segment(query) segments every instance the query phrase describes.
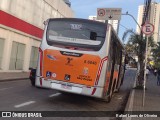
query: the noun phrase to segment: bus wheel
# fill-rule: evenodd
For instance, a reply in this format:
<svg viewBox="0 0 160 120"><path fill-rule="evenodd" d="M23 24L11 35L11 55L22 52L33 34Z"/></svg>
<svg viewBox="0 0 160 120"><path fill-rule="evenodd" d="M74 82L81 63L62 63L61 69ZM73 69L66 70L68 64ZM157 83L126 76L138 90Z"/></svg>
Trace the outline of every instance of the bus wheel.
<svg viewBox="0 0 160 120"><path fill-rule="evenodd" d="M95 98L97 99L104 102L108 103L112 100L111 99L110 95L109 95L105 97L100 99L99 98Z"/></svg>
<svg viewBox="0 0 160 120"><path fill-rule="evenodd" d="M109 95L104 98L103 101L107 102L108 103L111 101L114 90L115 85L115 81L114 79L114 83Z"/></svg>
<svg viewBox="0 0 160 120"><path fill-rule="evenodd" d="M35 81L33 80L31 80L31 85L34 86L35 86Z"/></svg>
<svg viewBox="0 0 160 120"><path fill-rule="evenodd" d="M107 96L106 101L108 103L110 103L112 96L108 95L110 96Z"/></svg>
<svg viewBox="0 0 160 120"><path fill-rule="evenodd" d="M120 87L118 88L116 88L115 93L118 93L120 91Z"/></svg>

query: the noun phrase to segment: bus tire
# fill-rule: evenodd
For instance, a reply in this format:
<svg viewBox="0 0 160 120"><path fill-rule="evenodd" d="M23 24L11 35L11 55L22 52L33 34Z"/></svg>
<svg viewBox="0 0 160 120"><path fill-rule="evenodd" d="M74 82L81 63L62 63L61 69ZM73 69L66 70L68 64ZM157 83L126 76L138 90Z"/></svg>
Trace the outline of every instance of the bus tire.
<svg viewBox="0 0 160 120"><path fill-rule="evenodd" d="M110 95L105 97L101 99L96 98L99 100L107 103L110 103L111 99L111 96Z"/></svg>
<svg viewBox="0 0 160 120"><path fill-rule="evenodd" d="M115 80L114 83L112 87L112 89L109 95L107 96L106 97L104 101L106 101L108 103L111 101L114 90L115 84Z"/></svg>
<svg viewBox="0 0 160 120"><path fill-rule="evenodd" d="M115 93L118 93L120 91L120 87L118 88L116 88Z"/></svg>
<svg viewBox="0 0 160 120"><path fill-rule="evenodd" d="M31 85L34 86L35 86L35 81L33 80L31 80Z"/></svg>
<svg viewBox="0 0 160 120"><path fill-rule="evenodd" d="M111 101L112 96L111 98L110 94L108 97L107 95L106 102L108 103L112 102Z"/></svg>

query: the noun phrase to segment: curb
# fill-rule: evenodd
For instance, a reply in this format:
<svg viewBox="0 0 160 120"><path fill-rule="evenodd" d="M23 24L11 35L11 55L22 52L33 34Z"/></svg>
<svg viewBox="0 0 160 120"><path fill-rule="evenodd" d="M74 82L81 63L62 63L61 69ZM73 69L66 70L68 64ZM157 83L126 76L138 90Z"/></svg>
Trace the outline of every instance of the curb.
<svg viewBox="0 0 160 120"><path fill-rule="evenodd" d="M25 80L29 79L29 77L25 78L27 77L23 78L11 78L0 80L0 82L5 82L12 81Z"/></svg>

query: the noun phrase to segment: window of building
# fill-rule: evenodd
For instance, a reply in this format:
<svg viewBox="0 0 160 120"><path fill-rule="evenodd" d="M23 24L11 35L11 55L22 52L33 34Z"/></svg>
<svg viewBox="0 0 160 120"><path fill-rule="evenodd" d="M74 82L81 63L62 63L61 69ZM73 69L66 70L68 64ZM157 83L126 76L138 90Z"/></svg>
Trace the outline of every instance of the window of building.
<svg viewBox="0 0 160 120"><path fill-rule="evenodd" d="M2 69L2 62L3 56L4 44L4 40L0 38L0 69Z"/></svg>
<svg viewBox="0 0 160 120"><path fill-rule="evenodd" d="M25 48L25 44L20 43L16 42L13 42L12 44L12 48L10 60L10 64L9 69L12 70L22 70L23 69L24 59Z"/></svg>
<svg viewBox="0 0 160 120"><path fill-rule="evenodd" d="M34 45L31 50L30 63L29 67L32 68L36 68L37 67L38 53L38 47L34 47Z"/></svg>

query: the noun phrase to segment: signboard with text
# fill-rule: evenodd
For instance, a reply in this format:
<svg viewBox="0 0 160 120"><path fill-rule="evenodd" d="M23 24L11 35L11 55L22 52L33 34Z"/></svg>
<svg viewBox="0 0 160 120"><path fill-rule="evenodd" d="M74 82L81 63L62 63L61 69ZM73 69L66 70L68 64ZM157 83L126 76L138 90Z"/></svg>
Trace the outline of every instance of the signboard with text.
<svg viewBox="0 0 160 120"><path fill-rule="evenodd" d="M120 20L121 18L121 13L122 9L120 8L98 8L97 11L97 19L100 20Z"/></svg>

